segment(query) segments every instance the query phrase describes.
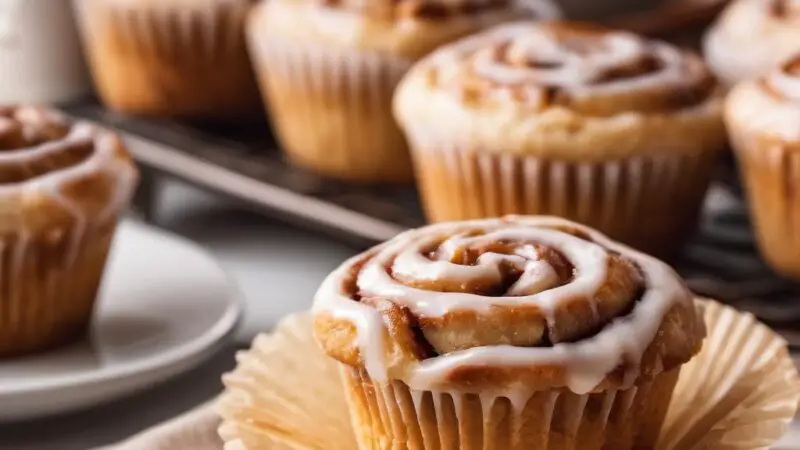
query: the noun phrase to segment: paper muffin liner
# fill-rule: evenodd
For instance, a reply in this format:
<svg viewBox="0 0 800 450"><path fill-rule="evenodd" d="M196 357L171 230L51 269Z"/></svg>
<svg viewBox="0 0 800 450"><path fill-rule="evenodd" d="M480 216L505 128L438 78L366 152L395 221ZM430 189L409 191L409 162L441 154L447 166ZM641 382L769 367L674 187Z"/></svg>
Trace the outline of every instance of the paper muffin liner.
<svg viewBox="0 0 800 450"><path fill-rule="evenodd" d="M800 378L787 350L785 341L751 316L713 301L702 300L709 334L700 353L682 368L656 448L685 450L705 448L740 450L767 448L785 433L800 401ZM258 337L250 350L238 356L238 367L224 378L226 390L218 406L223 419L221 434L229 450L293 449L350 450L358 447L352 428L342 382L337 374L338 364L324 356L313 341L311 315L303 314L287 318L273 334ZM511 408L511 400L494 400L488 415L499 423L503 412ZM445 399L451 393L439 393L439 408L444 418L454 418L454 401ZM419 399L429 415L437 412L432 396ZM603 419L604 402L591 402L601 410L588 412ZM591 408L588 398L586 405L569 406L584 415ZM560 424L571 424L582 419L562 416ZM538 402L527 402L523 410L539 408ZM393 429L402 432L403 424L390 421ZM481 424L468 425L470 433L482 428ZM398 410L406 399L389 405ZM613 406L605 423L613 423ZM637 396L627 393L632 405ZM461 418L468 421L473 412ZM553 419L559 415L554 407Z"/></svg>
<svg viewBox="0 0 800 450"><path fill-rule="evenodd" d="M362 449L388 449L400 442L401 448L483 450L564 449L590 450L608 448L618 449L653 448L656 444L678 375L678 371L661 374L653 380L630 389L585 395L580 395L565 391L543 391L517 398L449 392L413 391L402 383L381 384L372 382L363 371L346 367L341 371L351 410L352 426Z"/></svg>
<svg viewBox="0 0 800 450"><path fill-rule="evenodd" d="M246 0L207 0L195 2L150 1L146 2L111 0L76 0L76 13L91 71L100 97L107 106L120 111L141 114L180 116L196 118L232 118L258 111L259 106L258 92L245 44L244 23L252 2Z"/></svg>
<svg viewBox="0 0 800 450"><path fill-rule="evenodd" d="M286 39L269 35L256 25L248 28L248 35L260 86L283 149L294 163L325 175L346 180L368 182L392 182L411 181L413 174L405 140L391 113L391 102L395 87L412 63L401 57L383 53L336 47L319 43L290 41Z"/></svg>
<svg viewBox="0 0 800 450"><path fill-rule="evenodd" d="M274 334L257 336L250 350L237 355L238 366L235 372L223 378L227 388L220 403L220 410L226 419L221 429L221 434L227 443L249 449L355 449L356 445L349 422L344 394L335 364L324 355L313 340L311 314L293 315L282 321Z"/></svg>
<svg viewBox="0 0 800 450"><path fill-rule="evenodd" d="M0 357L14 356L44 350L54 346L64 344L83 335L88 329L116 224L115 222L87 227L76 225L62 233L58 230L37 236L21 234L0 238L0 332Z"/></svg>
<svg viewBox="0 0 800 450"><path fill-rule="evenodd" d="M715 152L700 152L693 154L661 152L617 160L594 162L579 162L479 151L455 144L412 149L424 208L428 219L435 222L461 220L517 214L555 215L576 221L597 229L614 238L652 254L665 256L676 250L693 231L719 155Z"/></svg>
<svg viewBox="0 0 800 450"><path fill-rule="evenodd" d="M751 211L758 245L763 257L772 268L785 276L800 279L800 194L795 186L800 183L800 153L781 144L757 145L751 148L745 143L736 145L740 171L749 200L748 204Z"/></svg>

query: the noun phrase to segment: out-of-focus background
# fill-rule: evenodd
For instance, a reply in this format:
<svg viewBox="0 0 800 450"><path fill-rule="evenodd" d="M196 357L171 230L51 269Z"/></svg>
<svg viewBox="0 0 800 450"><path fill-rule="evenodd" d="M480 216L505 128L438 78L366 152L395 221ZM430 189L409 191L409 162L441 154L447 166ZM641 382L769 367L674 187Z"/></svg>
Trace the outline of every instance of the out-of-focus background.
<svg viewBox="0 0 800 450"><path fill-rule="evenodd" d="M141 172L141 183L126 221L182 237L209 251L232 282L230 303L242 302L237 327L220 333L192 363L152 378L134 378L106 401L82 408L54 408L55 414L15 414L8 409L36 390L24 384L3 390L4 374L15 383L24 378L25 363L0 364L0 420L0 450L83 449L109 444L169 418L215 396L220 390L219 375L235 365L234 352L247 346L254 335L271 329L285 315L308 309L320 281L344 259L407 228L426 223L414 183L385 185L344 180L288 163L274 136L275 114L266 117L257 95L243 96L259 108L246 119L231 121L191 117L192 104L178 114L163 114L149 107L142 74L122 83L135 94L127 98L113 84L126 76L123 69L109 70L114 52L132 45L132 35L98 48L84 43L99 41L95 34L108 31L88 19L101 0L0 0L0 104L49 104L71 120L85 120L120 131ZM785 335L793 347L800 345L800 304L796 304L797 284L776 275L757 254L744 199L732 158L727 158L716 171L697 234L674 262L695 290L751 311ZM560 0L566 17L597 21L699 50L701 37L728 2L723 0ZM125 337L132 347L155 343L166 332L140 329ZM54 370L45 356L38 356L30 366ZM158 50L182 59L182 51L166 46ZM74 16L81 20L84 44L79 41ZM94 85L84 61L87 54L93 64ZM155 264L159 248L142 248L142 252L151 252ZM221 97L228 99L240 94L220 89ZM41 383L66 382L55 374ZM215 107L218 112L229 106L222 100ZM102 364L125 364L111 357ZM52 404L70 402L55 395ZM796 433L785 442L800 442ZM97 384L98 391L110 386Z"/></svg>

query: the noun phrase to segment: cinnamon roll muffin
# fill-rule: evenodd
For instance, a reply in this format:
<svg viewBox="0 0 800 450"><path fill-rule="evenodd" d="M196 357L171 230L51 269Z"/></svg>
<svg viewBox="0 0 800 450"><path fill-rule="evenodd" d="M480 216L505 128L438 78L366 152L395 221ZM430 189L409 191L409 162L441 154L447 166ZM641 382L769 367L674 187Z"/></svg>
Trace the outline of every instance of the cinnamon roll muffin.
<svg viewBox="0 0 800 450"><path fill-rule="evenodd" d="M113 133L85 123L70 124L53 111L30 107L0 108L0 278L0 357L12 356L44 349L67 342L83 333L89 323L118 216L128 204L137 181L137 172L119 138Z"/></svg>
<svg viewBox="0 0 800 450"><path fill-rule="evenodd" d="M711 176L711 171L726 143L720 100L715 94L715 82L699 57L660 42L633 35L575 23L555 22L538 24L525 22L500 26L439 49L416 65L402 81L394 99L394 113L409 140L428 219L442 221L498 216L517 213L557 215L590 225L618 239L654 254L673 250L692 231Z"/></svg>
<svg viewBox="0 0 800 450"><path fill-rule="evenodd" d="M259 111L260 105L257 88L245 44L244 29L245 17L255 0L76 0L75 5L83 42L97 90L103 103L112 109L126 113L201 119L236 120Z"/></svg>
<svg viewBox="0 0 800 450"><path fill-rule="evenodd" d="M800 1L792 0L737 0L731 3L708 32L704 41L704 54L711 69L720 80L730 86L739 81L755 78L771 70L800 50Z"/></svg>
<svg viewBox="0 0 800 450"><path fill-rule="evenodd" d="M521 17L552 17L557 13L548 0L519 1L513 0L386 0L366 2L347 0L274 0L261 3L254 11L248 25L249 40L260 84L282 147L294 163L325 175L346 180L368 182L398 182L412 180L412 171L405 142L391 114L391 98L396 85L411 63L440 45L492 25Z"/></svg>
<svg viewBox="0 0 800 450"><path fill-rule="evenodd" d="M749 206L760 250L767 262L778 272L789 277L800 279L800 192L797 188L800 183L800 75L800 56L796 56L764 76L740 83L731 92L726 102L725 115L732 144L739 163L739 167L749 201Z"/></svg>
<svg viewBox="0 0 800 450"><path fill-rule="evenodd" d="M702 318L682 281L666 264L614 242L592 229L553 217L508 217L432 225L405 233L344 263L326 279L316 296L314 311L315 338L327 355L339 361L360 449L460 449L464 450L581 449L653 449L681 366L699 352L705 333Z"/></svg>

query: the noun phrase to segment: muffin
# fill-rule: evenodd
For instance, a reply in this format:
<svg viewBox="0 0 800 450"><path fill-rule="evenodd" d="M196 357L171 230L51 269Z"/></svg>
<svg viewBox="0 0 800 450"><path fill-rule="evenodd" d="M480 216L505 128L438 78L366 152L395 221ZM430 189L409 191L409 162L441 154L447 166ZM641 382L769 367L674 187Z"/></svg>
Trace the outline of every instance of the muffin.
<svg viewBox="0 0 800 450"><path fill-rule="evenodd" d="M411 63L442 44L492 25L520 17L553 17L555 9L544 0L527 1L524 8L515 0L459 0L444 2L429 0L374 1L367 3L349 0L274 0L263 2L254 9L248 24L248 36L258 78L280 142L291 161L312 171L338 179L361 182L409 182L413 175L406 144L391 115L391 100L394 88Z"/></svg>
<svg viewBox="0 0 800 450"><path fill-rule="evenodd" d="M747 196L756 236L761 252L766 260L776 271L785 276L800 280L800 192L797 188L800 183L800 75L800 56L796 56L769 73L753 80L744 81L734 87L727 100L725 108L725 118Z"/></svg>
<svg viewBox="0 0 800 450"><path fill-rule="evenodd" d="M704 42L704 54L711 69L723 83L730 86L739 81L755 78L774 68L800 50L800 2L789 0L736 0L730 4L707 33Z"/></svg>
<svg viewBox="0 0 800 450"><path fill-rule="evenodd" d="M409 141L426 215L433 222L501 216L505 214L543 214L560 216L593 226L614 238L655 254L673 252L693 229L714 168L726 140L721 111L723 102L715 93L715 82L699 57L661 42L583 24L563 22L536 23L522 22L500 26L436 50L413 67L398 87L394 101L394 113Z"/></svg>
<svg viewBox="0 0 800 450"><path fill-rule="evenodd" d="M120 139L113 133L85 123L70 124L53 111L31 107L0 108L0 218L0 258L2 262L0 300L0 357L14 356L42 350L65 343L82 335L88 326L118 217L130 200L137 181L137 172Z"/></svg>
<svg viewBox="0 0 800 450"><path fill-rule="evenodd" d="M408 449L517 450L539 448L557 449L634 449L654 448L681 366L699 352L706 331L688 288L666 264L614 242L590 228L558 218L532 216L477 220L433 225L405 233L344 263L323 282L314 302L314 334L325 354L339 362L354 429L361 449Z"/></svg>
<svg viewBox="0 0 800 450"><path fill-rule="evenodd" d="M76 12L85 50L100 98L107 107L125 113L198 119L219 119L236 120L259 111L260 105L257 88L245 45L244 24L246 15L252 4L253 0L76 0Z"/></svg>

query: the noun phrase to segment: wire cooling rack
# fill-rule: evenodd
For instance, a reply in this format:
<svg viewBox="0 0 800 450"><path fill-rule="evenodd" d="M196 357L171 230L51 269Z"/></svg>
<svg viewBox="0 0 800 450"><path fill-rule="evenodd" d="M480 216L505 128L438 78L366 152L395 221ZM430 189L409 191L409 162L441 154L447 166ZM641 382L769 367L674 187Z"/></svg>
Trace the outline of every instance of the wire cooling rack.
<svg viewBox="0 0 800 450"><path fill-rule="evenodd" d="M387 239L406 229L425 224L415 189L407 186L383 187L357 186L325 179L287 164L282 157L265 121L242 125L189 125L172 121L126 117L109 112L94 102L66 106L63 111L72 116L120 129L145 175L137 204L146 214L152 204L156 184L164 177L177 178L207 190L225 195L265 215L319 231L362 248ZM778 278L764 263L756 250L747 212L730 159L724 166L712 191L696 235L688 245L675 266L698 294L722 300L740 309L749 311L784 334L792 346L800 350L800 284Z"/></svg>

